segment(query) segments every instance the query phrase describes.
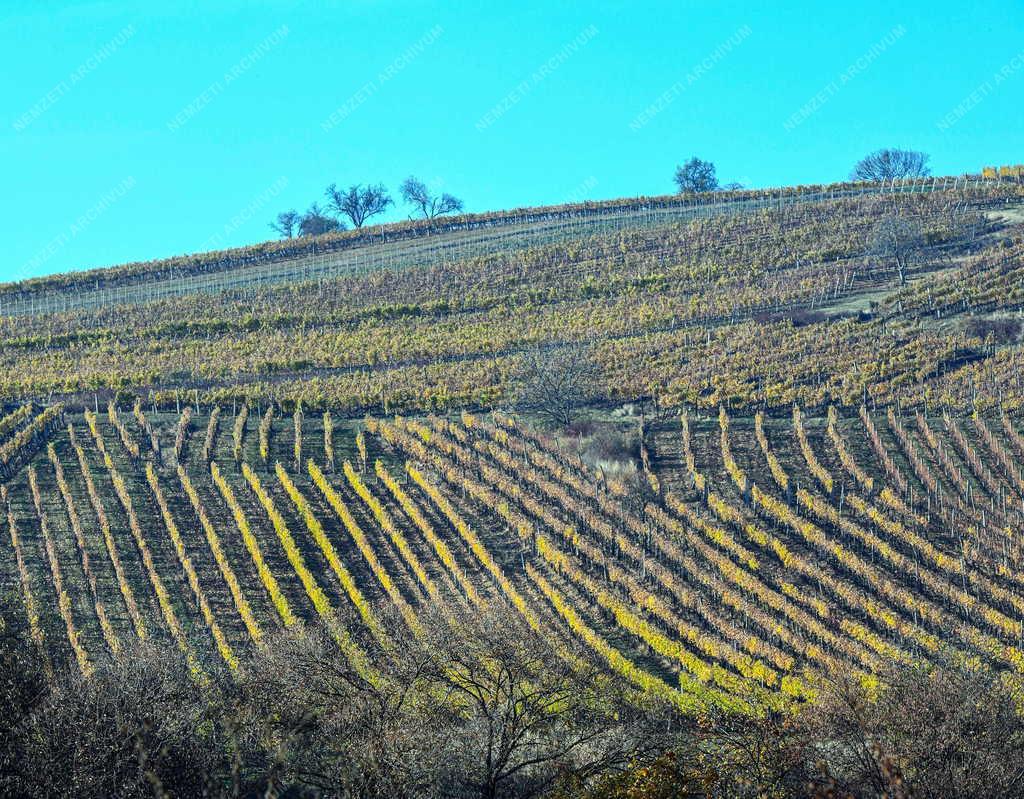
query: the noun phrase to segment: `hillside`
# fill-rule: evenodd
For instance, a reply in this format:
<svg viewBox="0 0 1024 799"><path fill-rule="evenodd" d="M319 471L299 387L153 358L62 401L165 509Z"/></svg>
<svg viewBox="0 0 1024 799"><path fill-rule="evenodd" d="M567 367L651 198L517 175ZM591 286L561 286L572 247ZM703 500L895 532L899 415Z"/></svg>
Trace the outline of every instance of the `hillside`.
<svg viewBox="0 0 1024 799"><path fill-rule="evenodd" d="M423 266L278 285L251 284L236 290L49 314L0 318L0 400L13 403L28 397L64 400L79 408L116 396L125 404L135 395L166 410L197 399L202 404L267 400L350 413L486 408L508 398L523 351L581 339L590 342L602 372L600 399L607 402L652 401L664 407L776 407L899 402L908 408L937 403L960 410L992 404L984 387L1013 366L1014 351L989 340L973 314L1004 316L1020 301L1015 275L1020 254L1019 185L989 183L978 193L957 190L871 194L629 226L548 243L500 247L493 237L480 243L493 251L461 259L432 254ZM889 262L862 254L872 225L896 212L921 224L927 244L903 288ZM1019 384L1001 382L1006 408L1020 405Z"/></svg>
<svg viewBox="0 0 1024 799"><path fill-rule="evenodd" d="M321 633L363 696L407 678L406 651L434 645L499 607L510 615L510 640L544 646L567 674L594 670L590 683L671 727L722 718L754 724L796 713L821 696L840 673L869 694L879 691L893 666L989 669L1009 692L1021 687L1024 602L1024 499L1020 313L1024 306L1024 190L1006 182L967 191L936 185L928 191L864 192L694 214L639 217L553 236L546 219L526 225L539 239L492 229L466 252L423 248L408 261L332 276L288 272L217 293L199 290L157 300L0 318L0 493L6 512L0 558L0 595L11 599L49 679L95 680L108 665L151 645L185 665L188 685L232 692L269 658ZM526 360L582 345L599 375L572 424L551 428L538 413L517 411ZM900 273L886 258L864 253L874 230L894 217L919 226L920 249ZM107 288L143 289L156 274L133 267L102 277ZM555 668L546 660L526 685ZM43 282L38 297L65 289Z"/></svg>
<svg viewBox="0 0 1024 799"><path fill-rule="evenodd" d="M378 268L406 268L441 260L457 260L497 250L513 250L550 242L570 240L604 231L636 228L667 222L831 199L893 193L957 192L961 197L984 198L992 193L993 182L966 176L910 179L885 183L851 183L652 196L422 219L269 242L228 250L214 251L41 277L12 283L0 283L0 314L31 314L143 302L202 291L214 293L232 288L298 282L363 273Z"/></svg>
<svg viewBox="0 0 1024 799"><path fill-rule="evenodd" d="M875 415L813 419L698 420L645 427L638 483L628 471L601 479L586 452L525 428L508 416L365 421L360 433L318 417L262 417L149 416L138 406L134 412L65 417L20 473L6 482L8 542L0 587L29 597L34 636L54 662L73 660L86 672L137 637L161 639L185 652L198 670L236 669L262 637L297 620L336 622L351 601L373 633L375 614L392 601L410 625L431 607L506 600L553 636L582 635L599 657L641 687L686 708L696 700L741 705L755 695L770 703L810 696L821 673L841 664L867 677L889 659L926 660L955 653L1019 670L1020 543L1004 531L1020 528L1022 487L1015 461L1024 455L1020 428L1008 419ZM361 657L386 669L387 645L380 637Z"/></svg>

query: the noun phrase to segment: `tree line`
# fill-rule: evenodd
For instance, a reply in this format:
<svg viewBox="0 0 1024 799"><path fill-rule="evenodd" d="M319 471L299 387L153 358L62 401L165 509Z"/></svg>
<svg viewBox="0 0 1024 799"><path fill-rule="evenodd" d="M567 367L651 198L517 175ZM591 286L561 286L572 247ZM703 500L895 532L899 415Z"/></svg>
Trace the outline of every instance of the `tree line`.
<svg viewBox="0 0 1024 799"><path fill-rule="evenodd" d="M346 188L340 188L333 182L325 190L325 207L315 201L302 213L292 209L280 212L270 226L281 238L313 236L346 229L349 223L357 229L362 228L368 220L385 212L395 202L384 184L353 184ZM856 164L850 176L853 181L881 181L930 175L928 154L917 151L886 148L869 154ZM464 210L464 202L448 192L434 192L420 179L410 175L399 187L400 198L421 218L430 219ZM675 169L674 180L679 193L698 193L722 190L737 190L745 188L739 181L719 185L714 162L694 156Z"/></svg>
<svg viewBox="0 0 1024 799"><path fill-rule="evenodd" d="M283 238L320 235L328 232L347 229L346 221L359 230L369 219L383 213L395 203L384 184L353 184L346 188L340 188L333 182L325 190L326 206L322 208L315 200L304 213L292 209L279 213L270 227ZM401 199L423 218L429 219L463 210L463 201L448 192L435 193L420 179L410 175L399 188Z"/></svg>
<svg viewBox="0 0 1024 799"><path fill-rule="evenodd" d="M931 173L928 164L930 156L919 151L885 148L869 154L856 163L850 175L851 180L877 182L927 176ZM679 193L743 189L740 183L730 183L720 187L716 174L715 163L694 156L676 168L674 179Z"/></svg>
<svg viewBox="0 0 1024 799"><path fill-rule="evenodd" d="M784 713L772 711L753 717L709 710L694 717L652 702L641 703L580 650L535 633L514 611L496 602L453 619L427 618L423 637L409 635L398 618L384 620L401 651L384 681L370 681L355 670L326 630L317 627L282 633L257 653L236 678L212 675L209 683L198 684L180 653L146 642L99 667L89 680L72 671L48 677L16 603L0 603L0 795L16 797L344 797L404 799L680 799L684 797L872 797L1017 797L1024 768L1024 723L1013 687L997 674L951 657L945 666L892 666L872 688L851 674L833 674L821 684L817 701Z"/></svg>

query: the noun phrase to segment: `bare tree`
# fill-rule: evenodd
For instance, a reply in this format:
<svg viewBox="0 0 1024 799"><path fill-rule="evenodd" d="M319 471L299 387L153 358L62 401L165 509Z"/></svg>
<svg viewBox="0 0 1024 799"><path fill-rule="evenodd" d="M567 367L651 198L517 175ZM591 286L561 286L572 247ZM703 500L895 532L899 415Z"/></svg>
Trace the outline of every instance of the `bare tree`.
<svg viewBox="0 0 1024 799"><path fill-rule="evenodd" d="M463 201L447 193L436 195L431 194L425 183L411 175L401 184L400 191L404 201L418 209L424 218L434 218L440 215L457 212L463 210Z"/></svg>
<svg viewBox="0 0 1024 799"><path fill-rule="evenodd" d="M625 763L659 737L636 710L628 705L619 686L586 660L581 649L558 653L547 639L527 626L518 614L507 606L493 606L483 613L462 613L456 626L431 625L426 651L432 660L427 672L437 694L452 698L436 707L437 722L445 729L460 728L457 746L449 754L454 768L448 777L460 795L474 795L486 799L511 796L527 799L545 793L562 774L591 775Z"/></svg>
<svg viewBox="0 0 1024 799"><path fill-rule="evenodd" d="M928 165L929 155L919 151L892 149L881 149L866 156L857 163L851 173L851 179L863 181L878 181L926 176L931 173Z"/></svg>
<svg viewBox="0 0 1024 799"><path fill-rule="evenodd" d="M358 671L324 630L277 638L249 667L242 689L256 713L251 726L265 725L261 738L284 741L282 755L290 782L332 795L359 797L532 797L569 771L585 777L622 763L660 738L654 728L664 728L663 718L650 719L626 703L620 686L584 660L582 650L572 650L572 666L542 637L527 626L517 612L500 603L455 614L454 622L426 609L420 614L423 634L414 637L400 617L382 612L381 623L403 656L390 662L386 679L376 680Z"/></svg>
<svg viewBox="0 0 1024 799"><path fill-rule="evenodd" d="M2 795L69 797L151 797L159 785L158 795L191 796L208 795L213 784L224 779L230 785L229 765L220 754L230 749L228 728L222 724L218 703L211 700L223 687L213 683L206 694L192 677L184 659L155 645L139 645L110 663L102 663L90 679L64 674L17 732L23 747L18 763L17 790L11 793L0 785Z"/></svg>
<svg viewBox="0 0 1024 799"><path fill-rule="evenodd" d="M23 602L14 600L13 594L0 593L0 729L3 733L0 737L0 795L16 795L11 786L19 781L27 754L28 743L26 734L32 723L32 716L45 699L49 685L46 663L42 652L31 640L27 615Z"/></svg>
<svg viewBox="0 0 1024 799"><path fill-rule="evenodd" d="M313 236L337 230L343 230L344 226L335 218L326 214L315 201L310 207L300 218L298 224L299 236Z"/></svg>
<svg viewBox="0 0 1024 799"><path fill-rule="evenodd" d="M913 265L923 259L925 252L926 240L919 222L913 219L908 219L895 214L884 217L876 223L868 235L865 255L892 263L899 277L901 285L905 285L907 273Z"/></svg>
<svg viewBox="0 0 1024 799"><path fill-rule="evenodd" d="M590 346L579 343L571 343L565 345L534 349L523 354L518 372L515 376L518 387L513 401L519 410L538 414L553 425L569 426L580 409L598 395L600 373Z"/></svg>
<svg viewBox="0 0 1024 799"><path fill-rule="evenodd" d="M704 192L713 191L718 188L718 183L715 166L713 162L702 160L696 157L692 157L683 166L677 166L674 177L679 193L694 192Z"/></svg>
<svg viewBox="0 0 1024 799"><path fill-rule="evenodd" d="M818 741L826 766L847 795L870 796L987 797L1020 797L1024 791L1024 720L1019 712L1013 688L988 669L953 664L941 666L894 667L878 677L883 689L869 692L854 675L836 675L813 706L809 706L797 723L809 730L811 741Z"/></svg>
<svg viewBox="0 0 1024 799"><path fill-rule="evenodd" d="M403 657L394 660L386 680L376 680L353 666L326 628L307 629L294 635L282 634L249 665L242 687L251 716L246 723L263 737L279 742L278 759L284 764L287 781L326 795L356 797L388 796L397 799L433 797L448 747L433 720L438 697L431 696L425 673L431 658L417 647L403 648ZM403 630L385 617L384 624L400 638Z"/></svg>
<svg viewBox="0 0 1024 799"><path fill-rule="evenodd" d="M358 184L354 184L347 189L339 189L333 183L324 191L329 203L329 208L339 215L347 217L356 228L361 228L370 217L383 213L393 202L386 189L382 184L362 186Z"/></svg>
<svg viewBox="0 0 1024 799"><path fill-rule="evenodd" d="M292 238L298 230L301 217L295 210L288 210L278 214L274 222L269 225L281 238Z"/></svg>

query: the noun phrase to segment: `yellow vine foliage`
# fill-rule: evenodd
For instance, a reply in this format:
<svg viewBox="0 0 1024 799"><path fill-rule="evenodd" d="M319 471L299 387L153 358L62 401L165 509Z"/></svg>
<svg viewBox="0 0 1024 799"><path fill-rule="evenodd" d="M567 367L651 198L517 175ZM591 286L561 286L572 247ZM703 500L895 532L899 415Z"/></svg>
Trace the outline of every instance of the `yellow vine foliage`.
<svg viewBox="0 0 1024 799"><path fill-rule="evenodd" d="M10 538L15 557L21 584L23 601L29 626L30 636L36 647L43 661L44 670L47 676L52 678L53 672L52 666L46 649L44 632L40 622L39 613L39 607L33 590L31 578L25 559L20 536L10 507L8 507L7 518Z"/></svg>
<svg viewBox="0 0 1024 799"><path fill-rule="evenodd" d="M56 481L62 497L76 543L83 572L89 584L95 610L104 639L110 652L116 655L121 651L120 641L109 620L104 603L100 598L95 575L93 571L82 524L61 463L51 442L47 448L48 456L54 469Z"/></svg>
<svg viewBox="0 0 1024 799"><path fill-rule="evenodd" d="M166 624L188 664L191 673L198 682L205 683L208 679L187 638L175 611L169 594L157 569L136 514L127 485L114 463L94 422L91 427L97 448L101 454L117 495L128 519L130 531L141 556L148 577Z"/></svg>
<svg viewBox="0 0 1024 799"><path fill-rule="evenodd" d="M323 590L309 570L301 553L282 516L256 474L247 464L243 464L243 473L271 521L288 559L319 616L323 619L336 643L359 674L374 684L380 684L382 678L374 670L366 655L351 638L338 619L334 609Z"/></svg>
<svg viewBox="0 0 1024 799"><path fill-rule="evenodd" d="M388 471L381 461L377 460L375 464L375 472L404 511L420 530L433 548L439 559L454 577L465 593L467 598L476 606L480 607L483 601L472 581L467 577L448 546L437 534L432 526L409 496Z"/></svg>
<svg viewBox="0 0 1024 799"><path fill-rule="evenodd" d="M309 531L353 604L369 628L385 648L392 649L392 644L375 614L370 604L361 591L351 574L341 560L319 521L310 509L307 502L282 467L278 464L277 476L299 511Z"/></svg>
<svg viewBox="0 0 1024 799"><path fill-rule="evenodd" d="M307 463L308 471L314 483L332 507L374 574L413 632L418 635L423 635L423 628L417 619L413 610L401 594L390 576L381 564L364 532L359 526L344 501L312 460ZM278 463L278 476L287 489L291 482ZM333 554L333 548L324 536L317 541L324 541ZM337 561L336 554L333 559ZM351 468L346 462L346 467Z"/></svg>
<svg viewBox="0 0 1024 799"><path fill-rule="evenodd" d="M389 513L382 504L363 482L347 460L343 467L346 478L355 492L371 510L378 524L387 534L420 583L432 600L444 610L444 605L439 590L434 582L428 575L423 566Z"/></svg>
<svg viewBox="0 0 1024 799"><path fill-rule="evenodd" d="M236 609L254 643L261 644L262 632L254 616L237 577L224 552L218 535L210 520L200 497L188 475L182 467L178 465L177 472L180 482L198 517L209 547L228 586ZM211 464L211 470L216 465Z"/></svg>
<svg viewBox="0 0 1024 799"><path fill-rule="evenodd" d="M44 549L51 576L51 580L58 603L58 611L64 622L66 634L82 676L89 677L93 672L93 668L73 619L71 600L66 590L55 546L49 527L48 519L42 504L42 499L38 484L36 472L32 466L28 468L28 478L34 505L44 545Z"/></svg>
<svg viewBox="0 0 1024 799"><path fill-rule="evenodd" d="M295 624L297 620L275 577L266 563L258 542L250 527L248 520L237 499L230 485L224 477L215 462L211 462L210 467L213 480L232 513L239 531L260 578L272 601L284 626L289 627Z"/></svg>
<svg viewBox="0 0 1024 799"><path fill-rule="evenodd" d="M237 659L214 616L212 609L199 582L198 576L186 551L184 542L159 484L159 479L151 462L146 464L146 477L157 503L180 564L206 623L222 658L232 670L237 670L239 664Z"/></svg>
<svg viewBox="0 0 1024 799"><path fill-rule="evenodd" d="M145 640L148 634L131 587L126 578L101 497L97 491L93 479L83 448L77 441L73 427L69 423L68 430L70 439L77 455L81 472L86 485L88 495L98 520L105 544L126 608L131 619L137 636L141 640ZM87 422L91 418L87 412Z"/></svg>

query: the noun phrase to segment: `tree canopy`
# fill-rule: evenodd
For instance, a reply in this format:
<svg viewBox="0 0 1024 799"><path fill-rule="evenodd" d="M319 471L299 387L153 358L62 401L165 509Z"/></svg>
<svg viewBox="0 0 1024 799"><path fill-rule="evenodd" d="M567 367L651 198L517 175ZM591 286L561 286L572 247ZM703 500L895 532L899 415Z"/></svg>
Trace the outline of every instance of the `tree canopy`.
<svg viewBox="0 0 1024 799"><path fill-rule="evenodd" d="M434 218L441 215L460 211L464 208L462 200L448 193L432 194L426 184L414 176L410 176L402 183L400 190L403 200L417 209L424 218Z"/></svg>
<svg viewBox="0 0 1024 799"><path fill-rule="evenodd" d="M691 158L681 166L677 166L674 178L680 193L693 192L704 192L713 191L718 188L718 183L715 166L713 162L702 160L696 156Z"/></svg>
<svg viewBox="0 0 1024 799"><path fill-rule="evenodd" d="M383 213L394 202L391 198L383 184L369 184L364 187L359 184L354 184L347 189L339 189L333 183L324 191L329 202L329 208L337 214L348 218L356 228L361 228L370 217Z"/></svg>
<svg viewBox="0 0 1024 799"><path fill-rule="evenodd" d="M885 148L874 152L866 156L857 163L851 173L851 180L878 181L926 176L930 174L928 163L930 156L925 153L918 151Z"/></svg>

